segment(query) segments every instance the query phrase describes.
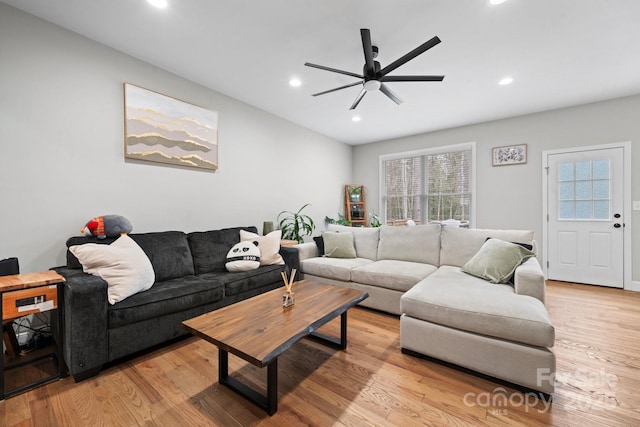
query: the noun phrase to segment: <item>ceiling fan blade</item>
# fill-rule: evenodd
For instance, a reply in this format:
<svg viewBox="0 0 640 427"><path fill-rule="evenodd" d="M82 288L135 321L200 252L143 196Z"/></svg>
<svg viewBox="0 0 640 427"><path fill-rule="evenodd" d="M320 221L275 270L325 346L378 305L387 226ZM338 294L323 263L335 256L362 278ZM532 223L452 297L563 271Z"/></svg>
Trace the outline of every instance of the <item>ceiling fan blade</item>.
<svg viewBox="0 0 640 427"><path fill-rule="evenodd" d="M364 87L358 95L356 99L349 109L350 110L354 110L358 105L366 93L366 89L365 91Z"/></svg>
<svg viewBox="0 0 640 427"><path fill-rule="evenodd" d="M425 75L419 76L385 76L380 79L381 82L407 82L430 81L436 81L438 82L443 80L445 76L443 75Z"/></svg>
<svg viewBox="0 0 640 427"><path fill-rule="evenodd" d="M329 93L347 88L362 84L362 82L358 82L346 85L336 88L317 93L311 95L313 96L317 96Z"/></svg>
<svg viewBox="0 0 640 427"><path fill-rule="evenodd" d="M380 71L380 75L384 76L412 59L423 53L429 49L440 43L442 41L436 36L431 39L403 56L385 67Z"/></svg>
<svg viewBox="0 0 640 427"><path fill-rule="evenodd" d="M373 56L373 52L369 29L361 29L361 35L364 53L365 61L365 75L369 77L373 77L375 73L375 69Z"/></svg>
<svg viewBox="0 0 640 427"><path fill-rule="evenodd" d="M381 84L381 85L379 90L392 100L397 104L399 105L404 101L400 98L384 84Z"/></svg>
<svg viewBox="0 0 640 427"><path fill-rule="evenodd" d="M327 71L333 72L350 76L362 79L364 79L364 76L346 71L333 68L315 64L309 63L308 62L303 65L307 66Z"/></svg>

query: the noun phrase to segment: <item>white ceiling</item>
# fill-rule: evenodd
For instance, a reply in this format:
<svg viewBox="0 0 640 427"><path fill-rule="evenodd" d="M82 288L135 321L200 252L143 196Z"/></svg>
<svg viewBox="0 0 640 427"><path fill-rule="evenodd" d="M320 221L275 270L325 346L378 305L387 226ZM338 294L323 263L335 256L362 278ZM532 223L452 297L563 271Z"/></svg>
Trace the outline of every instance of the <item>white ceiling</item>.
<svg viewBox="0 0 640 427"><path fill-rule="evenodd" d="M486 0L172 0L166 9L155 9L144 0L2 0L3 2L232 97L343 142L354 145L640 93L640 0L510 0L494 7ZM405 101L400 107L380 93L368 93L354 112L347 110L361 90L359 86L313 98L310 94L355 82L355 78L303 66L306 61L361 74L364 61L359 28L370 28L373 44L379 46L382 68L437 34L443 42L389 74L445 74L444 82L387 83ZM503 76L512 76L515 82L507 87L496 84ZM293 76L302 80L302 86L293 89L288 83ZM363 119L356 124L351 119L355 113Z"/></svg>

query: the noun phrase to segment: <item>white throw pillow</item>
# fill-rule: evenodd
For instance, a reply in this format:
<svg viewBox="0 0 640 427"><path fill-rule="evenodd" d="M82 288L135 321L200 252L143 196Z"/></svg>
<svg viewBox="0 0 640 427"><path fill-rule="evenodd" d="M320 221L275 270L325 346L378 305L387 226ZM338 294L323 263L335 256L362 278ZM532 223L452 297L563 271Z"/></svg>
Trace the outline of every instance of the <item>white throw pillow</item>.
<svg viewBox="0 0 640 427"><path fill-rule="evenodd" d="M256 241L241 241L232 247L227 254L226 262L225 266L228 271L233 272L248 271L256 269L260 267L260 251Z"/></svg>
<svg viewBox="0 0 640 427"><path fill-rule="evenodd" d="M90 243L68 247L72 254L76 256L83 267L83 272L100 277L108 283L108 301L112 305L134 294L151 288L155 280L155 274L150 260L137 243L127 235L123 235L109 245Z"/></svg>
<svg viewBox="0 0 640 427"><path fill-rule="evenodd" d="M257 241L260 252L260 265L286 264L285 263L282 257L279 253L280 249L281 236L282 234L281 230L276 230L267 234L266 236L261 236L255 233L249 232L244 230L240 230L240 237L241 241Z"/></svg>

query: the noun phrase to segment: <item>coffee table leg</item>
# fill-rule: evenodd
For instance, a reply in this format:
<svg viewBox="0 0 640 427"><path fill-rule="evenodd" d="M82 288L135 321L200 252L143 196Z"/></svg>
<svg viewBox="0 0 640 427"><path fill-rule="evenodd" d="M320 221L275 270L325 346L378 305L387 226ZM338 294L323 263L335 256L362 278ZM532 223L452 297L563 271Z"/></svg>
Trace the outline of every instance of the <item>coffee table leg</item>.
<svg viewBox="0 0 640 427"><path fill-rule="evenodd" d="M278 359L276 357L267 367L267 406L266 410L269 415L273 415L277 411L278 405L278 370L277 363Z"/></svg>
<svg viewBox="0 0 640 427"><path fill-rule="evenodd" d="M346 349L347 345L347 310L341 314L341 330L339 339L321 333L313 332L309 335L309 338L326 345L335 348L342 350Z"/></svg>
<svg viewBox="0 0 640 427"><path fill-rule="evenodd" d="M229 388L264 410L270 415L274 415L278 408L277 405L278 390L277 357L267 366L267 395L266 397L237 380L228 375L228 352L219 348L219 383Z"/></svg>

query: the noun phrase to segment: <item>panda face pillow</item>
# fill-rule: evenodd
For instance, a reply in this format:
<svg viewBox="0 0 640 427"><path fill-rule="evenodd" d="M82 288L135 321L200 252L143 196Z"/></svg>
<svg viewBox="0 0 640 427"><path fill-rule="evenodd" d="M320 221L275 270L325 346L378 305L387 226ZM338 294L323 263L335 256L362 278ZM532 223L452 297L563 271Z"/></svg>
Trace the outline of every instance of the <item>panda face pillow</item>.
<svg viewBox="0 0 640 427"><path fill-rule="evenodd" d="M225 265L227 270L231 272L246 271L257 269L260 265L260 251L258 247L258 242L246 241L242 241L231 248L227 254L226 263Z"/></svg>

